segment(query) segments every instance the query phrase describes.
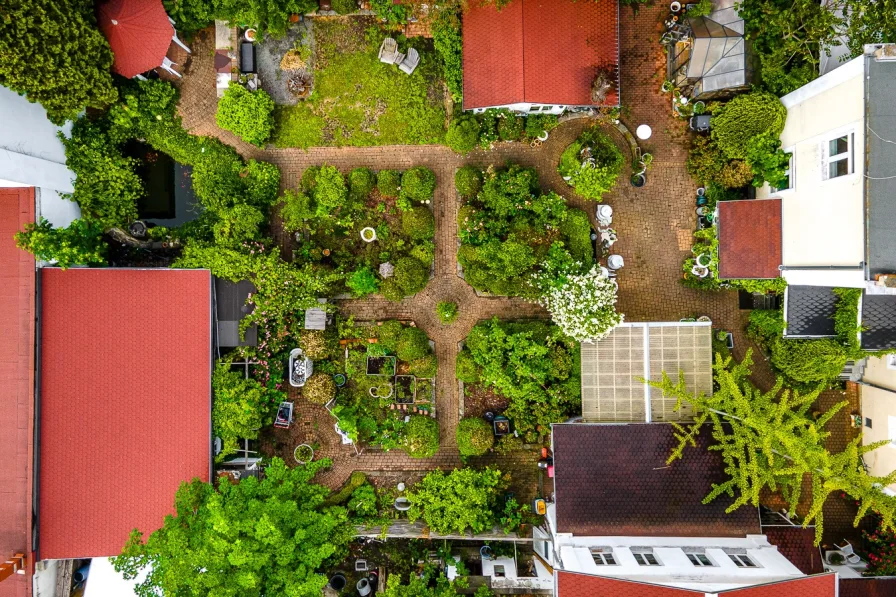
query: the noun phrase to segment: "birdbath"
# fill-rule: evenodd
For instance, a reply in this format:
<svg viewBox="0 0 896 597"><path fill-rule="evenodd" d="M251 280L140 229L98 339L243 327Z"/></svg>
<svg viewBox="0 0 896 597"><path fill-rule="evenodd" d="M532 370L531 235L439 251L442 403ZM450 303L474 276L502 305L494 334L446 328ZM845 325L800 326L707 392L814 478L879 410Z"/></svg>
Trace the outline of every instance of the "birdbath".
<svg viewBox="0 0 896 597"><path fill-rule="evenodd" d="M636 133L637 137L642 140L646 140L650 138L652 134L652 130L650 126L645 124L637 126Z"/></svg>
<svg viewBox="0 0 896 597"><path fill-rule="evenodd" d="M371 227L364 227L360 232L361 239L365 242L369 243L377 240L377 235L375 230Z"/></svg>

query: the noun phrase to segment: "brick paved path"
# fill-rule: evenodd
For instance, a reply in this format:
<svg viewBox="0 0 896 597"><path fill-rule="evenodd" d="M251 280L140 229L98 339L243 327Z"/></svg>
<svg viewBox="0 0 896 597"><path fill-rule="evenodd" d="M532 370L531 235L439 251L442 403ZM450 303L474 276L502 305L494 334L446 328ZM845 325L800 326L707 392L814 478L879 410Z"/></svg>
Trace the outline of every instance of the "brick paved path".
<svg viewBox="0 0 896 597"><path fill-rule="evenodd" d="M453 183L455 170L465 164L501 166L510 161L537 168L544 189L557 191L594 218L594 204L575 196L555 170L561 152L591 121L584 119L568 121L553 131L547 142L537 149L518 143L502 143L490 151L476 151L468 156L459 156L444 146L398 146L362 148L258 149L219 129L213 120L216 104L213 65L213 33L204 31L194 39L192 60L182 84L180 109L185 127L197 134L212 135L235 147L244 157L268 160L281 168L283 188L297 188L303 170L312 165L332 164L344 172L365 165L377 170L425 166L436 172L437 186L433 206L436 217L435 277L421 293L397 303L375 298L342 302L339 307L359 320L412 319L435 341L438 361L437 411L441 429L441 450L435 458L426 460L411 459L398 450L387 454L369 450L360 456L330 438L323 442L323 432L318 433L322 456L332 457L335 466L320 479L332 487L341 484L353 470L418 470L459 465L455 436L460 398L454 375L457 346L478 320L498 316L505 318L547 317L540 307L517 299L480 297L456 274L456 214L459 206ZM668 96L660 95L659 88L664 77L665 57L657 42L665 6L644 7L636 18L623 7L621 25L621 62L623 121L632 131L638 124L650 124L654 134L642 149L655 155L645 186L637 189L628 184L629 172L624 170L615 189L603 201L614 207L614 224L620 239L613 249L627 261L619 276L619 309L629 321L670 320L705 314L735 334L736 356L742 356L747 344L741 332L745 322L737 307L735 292L708 293L689 290L680 284L682 262L690 248L692 232L696 227L695 187L684 167L687 152L683 122L672 118ZM458 319L450 326L441 326L435 314L436 302L453 299L461 307ZM317 413L315 420L327 422L329 415L305 403L297 404L299 412ZM606 128L626 157L631 154L625 141L614 128Z"/></svg>

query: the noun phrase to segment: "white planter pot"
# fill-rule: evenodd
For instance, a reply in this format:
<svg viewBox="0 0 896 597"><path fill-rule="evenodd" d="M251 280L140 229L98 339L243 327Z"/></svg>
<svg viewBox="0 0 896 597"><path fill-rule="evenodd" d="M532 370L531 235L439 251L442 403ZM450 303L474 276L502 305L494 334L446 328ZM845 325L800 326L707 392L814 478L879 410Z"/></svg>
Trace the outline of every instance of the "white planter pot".
<svg viewBox="0 0 896 597"><path fill-rule="evenodd" d="M369 243L377 240L376 230L370 227L364 227L360 232L361 239L365 242Z"/></svg>

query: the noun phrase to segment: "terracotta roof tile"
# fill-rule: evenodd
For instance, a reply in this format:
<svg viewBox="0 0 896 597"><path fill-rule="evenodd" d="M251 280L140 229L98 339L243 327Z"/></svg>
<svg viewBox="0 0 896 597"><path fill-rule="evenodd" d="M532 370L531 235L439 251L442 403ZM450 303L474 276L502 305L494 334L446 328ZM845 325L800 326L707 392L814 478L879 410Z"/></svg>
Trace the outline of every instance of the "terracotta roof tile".
<svg viewBox="0 0 896 597"><path fill-rule="evenodd" d="M722 591L718 593L719 597L836 597L837 577L835 573L827 573L811 576L801 577L790 580L759 585L751 587Z"/></svg>
<svg viewBox="0 0 896 597"><path fill-rule="evenodd" d="M700 597L704 597L705 591L694 591L672 587L572 572L557 571L557 597Z"/></svg>
<svg viewBox="0 0 896 597"><path fill-rule="evenodd" d="M718 205L719 253L719 274L721 279L767 279L779 277L778 267L782 264L781 199L762 200L722 201Z"/></svg>
<svg viewBox="0 0 896 597"><path fill-rule="evenodd" d="M31 492L33 435L34 339L34 319L35 263L32 255L15 247L14 233L22 229L26 223L34 221L34 189L29 187L0 188L0 383L0 451L3 455L3 466L0 471L0 557L5 559L17 552L29 553L31 549ZM31 595L31 575L25 574L6 579L0 583L0 594L4 597L24 597Z"/></svg>
<svg viewBox="0 0 896 597"><path fill-rule="evenodd" d="M473 2L463 18L464 38L464 108L469 109L525 102L562 105L591 105L591 85L599 66L619 67L618 2L611 0L585 1L563 0L516 0L500 10ZM619 105L618 85L607 97L604 106Z"/></svg>
<svg viewBox="0 0 896 597"><path fill-rule="evenodd" d="M697 448L687 448L683 458L667 466L665 461L676 444L673 425L662 423L617 425L585 424L553 425L557 527L559 532L590 536L622 536L739 537L761 533L757 508L744 506L729 514L724 512L732 500L723 495L705 506L701 503L714 484L726 480L720 453L706 449L711 440L709 430L697 436Z"/></svg>
<svg viewBox="0 0 896 597"><path fill-rule="evenodd" d="M209 272L200 270L56 269L41 270L40 374L41 430L39 510L40 554L41 559L72 558L118 555L133 528L149 533L161 526L165 515L174 512L174 495L180 483L196 477L208 481L211 465L210 430L211 312Z"/></svg>

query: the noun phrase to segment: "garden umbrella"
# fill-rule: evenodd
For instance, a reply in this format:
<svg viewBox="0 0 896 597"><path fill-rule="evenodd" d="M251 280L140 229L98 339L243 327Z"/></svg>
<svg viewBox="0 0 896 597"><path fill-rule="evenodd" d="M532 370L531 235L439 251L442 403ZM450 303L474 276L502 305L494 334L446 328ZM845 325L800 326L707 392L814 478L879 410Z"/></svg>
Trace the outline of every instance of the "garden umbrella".
<svg viewBox="0 0 896 597"><path fill-rule="evenodd" d="M129 78L157 67L161 65L174 35L174 30L163 7L161 0L109 0L98 7L98 21L99 27L107 39L114 55L112 70Z"/></svg>

